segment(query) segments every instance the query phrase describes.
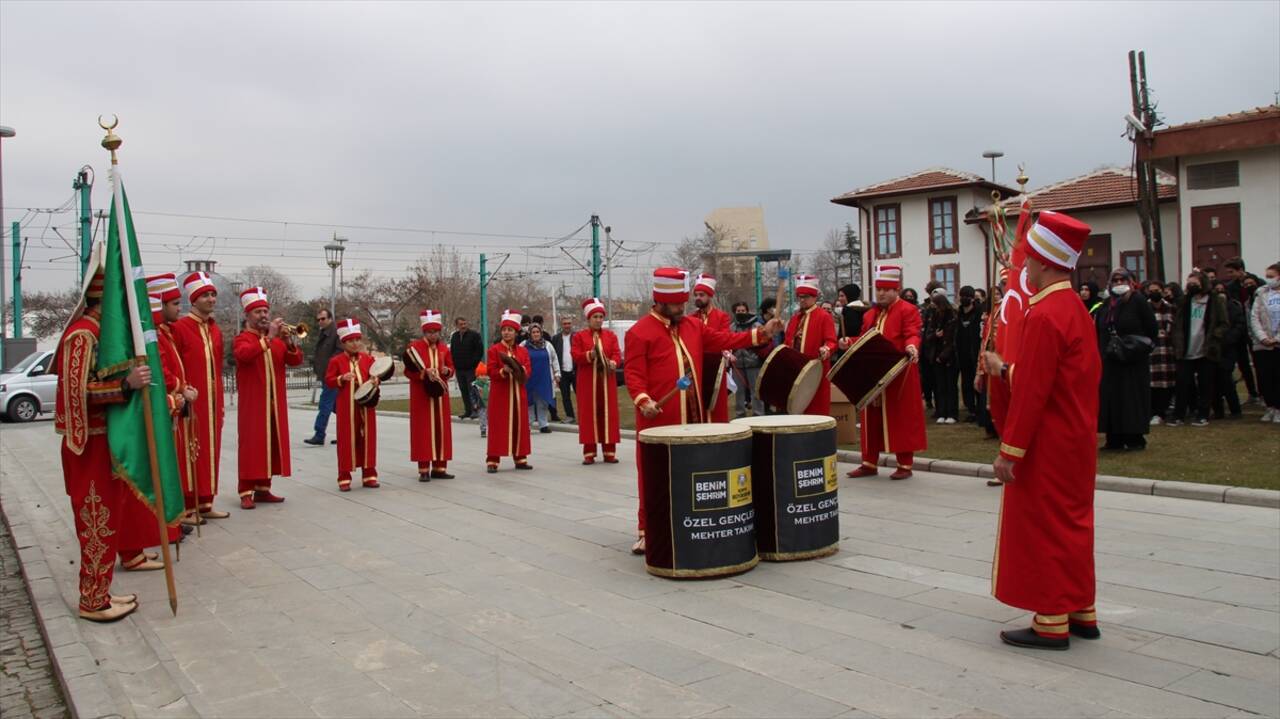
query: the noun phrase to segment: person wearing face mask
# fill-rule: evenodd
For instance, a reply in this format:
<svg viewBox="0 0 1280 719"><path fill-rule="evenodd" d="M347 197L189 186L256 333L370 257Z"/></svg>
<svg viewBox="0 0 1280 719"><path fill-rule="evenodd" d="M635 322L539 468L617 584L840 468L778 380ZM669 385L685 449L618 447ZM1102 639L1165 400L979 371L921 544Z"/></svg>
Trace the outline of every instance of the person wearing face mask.
<svg viewBox="0 0 1280 719"><path fill-rule="evenodd" d="M983 321L982 316L982 308L977 300L974 288L966 285L960 288L955 346L959 378L960 395L966 410L965 422L976 422L979 414L978 397L974 387L978 358L981 349Z"/></svg>
<svg viewBox="0 0 1280 719"><path fill-rule="evenodd" d="M1099 348L1103 357L1099 399L1098 432L1106 434L1105 450L1140 450L1146 447L1144 435L1149 432L1151 399L1149 351L1154 345L1158 332L1154 314L1149 303L1136 296L1133 276L1126 268L1118 268L1110 275L1110 296L1095 318ZM1115 339L1123 341L1136 335L1147 339L1144 351L1142 343L1129 345L1134 349L1121 357L1106 349Z"/></svg>
<svg viewBox="0 0 1280 719"><path fill-rule="evenodd" d="M1221 360L1214 365L1214 385L1215 393L1211 403L1214 419L1225 419L1223 404L1225 400L1231 419L1241 419L1242 410L1233 373L1239 357L1240 347L1247 337L1247 322L1242 304L1230 296L1227 283L1220 279L1211 283L1214 295L1225 298L1228 317L1228 329L1224 336Z"/></svg>
<svg viewBox="0 0 1280 719"><path fill-rule="evenodd" d="M1163 424L1163 417L1168 411L1175 381L1175 370L1174 355L1171 340L1171 333L1174 320L1174 306L1164 299L1164 289L1160 282L1153 280L1147 284L1146 297L1155 318L1157 333L1155 343L1149 358L1151 395L1150 416L1149 424L1153 426Z"/></svg>
<svg viewBox="0 0 1280 719"><path fill-rule="evenodd" d="M1177 306L1173 328L1172 341L1176 362L1175 403L1174 411L1168 422L1169 426L1179 426L1187 414L1193 393L1196 399L1196 416L1192 423L1196 427L1207 426L1210 402L1213 396L1213 367L1221 358L1223 341L1229 322L1225 297L1211 295L1209 281L1204 272L1195 269L1186 277L1185 294Z"/></svg>
<svg viewBox="0 0 1280 719"><path fill-rule="evenodd" d="M771 349L770 344L759 347L740 349L734 351L736 367L741 371L744 381L740 382L735 397L736 417L746 417L749 404L752 416L761 416L766 413L763 403L758 396L753 396L755 384L764 358ZM732 306L734 320L730 328L734 333L749 332L753 328L763 326L763 321L751 312L748 305L744 302L739 301Z"/></svg>
<svg viewBox="0 0 1280 719"><path fill-rule="evenodd" d="M1249 315L1250 335L1253 342L1253 356L1256 363L1259 389L1266 407L1262 420L1280 424L1280 261L1267 267L1265 274L1265 284L1256 290Z"/></svg>

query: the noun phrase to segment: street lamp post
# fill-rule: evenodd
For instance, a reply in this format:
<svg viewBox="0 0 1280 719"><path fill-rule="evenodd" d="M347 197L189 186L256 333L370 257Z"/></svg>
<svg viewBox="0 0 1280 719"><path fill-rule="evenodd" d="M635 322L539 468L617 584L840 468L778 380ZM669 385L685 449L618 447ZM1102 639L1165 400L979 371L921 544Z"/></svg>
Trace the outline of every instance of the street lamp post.
<svg viewBox="0 0 1280 719"><path fill-rule="evenodd" d="M336 303L337 281L337 272L342 264L342 256L345 249L344 245L337 241L337 236L335 235L335 241L324 246L327 264L331 269L331 285L330 308L330 316L331 320L336 321Z"/></svg>
<svg viewBox="0 0 1280 719"><path fill-rule="evenodd" d="M7 302L4 287L4 269L3 248L0 246L0 370L6 369L9 364L4 348L4 340L7 336ZM12 138L16 134L12 127L0 125L0 145L3 145L3 139ZM0 162L0 228L4 228L2 176L2 162ZM16 329L15 335L21 334Z"/></svg>
<svg viewBox="0 0 1280 719"><path fill-rule="evenodd" d="M994 184L996 181L996 159L1004 156L1004 152L997 150L989 150L982 153L983 157L991 160L992 171L991 178Z"/></svg>

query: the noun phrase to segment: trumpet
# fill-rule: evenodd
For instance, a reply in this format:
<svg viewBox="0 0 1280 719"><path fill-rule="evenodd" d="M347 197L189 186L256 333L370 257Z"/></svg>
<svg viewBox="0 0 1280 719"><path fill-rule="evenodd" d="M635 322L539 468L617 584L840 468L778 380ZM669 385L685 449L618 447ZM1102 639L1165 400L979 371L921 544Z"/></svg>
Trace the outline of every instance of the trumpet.
<svg viewBox="0 0 1280 719"><path fill-rule="evenodd" d="M299 339L305 339L309 333L309 327L304 321L296 324L283 323L281 327L282 332L287 335L291 335Z"/></svg>

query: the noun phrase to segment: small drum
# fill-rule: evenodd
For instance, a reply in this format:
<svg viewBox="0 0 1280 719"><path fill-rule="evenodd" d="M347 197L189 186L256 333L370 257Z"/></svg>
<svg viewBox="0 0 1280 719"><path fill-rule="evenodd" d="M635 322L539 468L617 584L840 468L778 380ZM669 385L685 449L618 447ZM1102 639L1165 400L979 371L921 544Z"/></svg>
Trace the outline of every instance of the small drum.
<svg viewBox="0 0 1280 719"><path fill-rule="evenodd" d="M836 463L836 421L830 417L814 415L774 415L736 419L731 424L750 427L754 433L752 466L755 483L753 494L756 511L756 540L760 558L769 561L791 561L827 556L837 551L840 537Z"/></svg>
<svg viewBox="0 0 1280 719"><path fill-rule="evenodd" d="M844 353L829 370L828 378L855 406L855 411L860 411L882 394L888 385L908 366L910 359L906 353L898 351L894 345L873 328L862 335Z"/></svg>
<svg viewBox="0 0 1280 719"><path fill-rule="evenodd" d="M797 350L787 345L780 345L770 353L760 369L755 388L756 393L766 405L789 414L801 414L809 405L820 386L822 378L822 363L817 359L810 360Z"/></svg>
<svg viewBox="0 0 1280 719"><path fill-rule="evenodd" d="M370 377L376 377L381 381L386 381L392 378L395 372L394 360L390 356L382 355L375 358L369 369Z"/></svg>
<svg viewBox="0 0 1280 719"><path fill-rule="evenodd" d="M365 381L354 391L354 402L361 407L372 408L376 407L380 398L380 387L372 381Z"/></svg>
<svg viewBox="0 0 1280 719"><path fill-rule="evenodd" d="M643 430L638 434L638 449L642 454L646 531L646 570L654 575L672 578L706 578L728 576L748 571L758 563L755 534L755 510L752 500L752 429L723 423L659 426Z"/></svg>
<svg viewBox="0 0 1280 719"><path fill-rule="evenodd" d="M722 355L718 354L704 354L702 364L701 395L702 402L705 412L710 413L714 407L724 380L726 365L726 360Z"/></svg>
<svg viewBox="0 0 1280 719"><path fill-rule="evenodd" d="M442 379L438 381L425 375L425 363L419 355L418 351L410 345L404 352L402 358L406 368L423 375L423 385L426 395L433 399L444 396L447 392L447 382Z"/></svg>
<svg viewBox="0 0 1280 719"><path fill-rule="evenodd" d="M510 373L511 378L518 384L524 384L527 378L525 370L518 360L512 355L503 353L499 355L501 360L506 366Z"/></svg>

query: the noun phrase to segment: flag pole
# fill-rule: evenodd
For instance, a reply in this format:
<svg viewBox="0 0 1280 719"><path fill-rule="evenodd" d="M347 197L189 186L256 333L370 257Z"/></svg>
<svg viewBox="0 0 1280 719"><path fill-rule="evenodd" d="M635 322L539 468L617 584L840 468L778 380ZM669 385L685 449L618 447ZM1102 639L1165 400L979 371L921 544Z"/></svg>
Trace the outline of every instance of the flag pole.
<svg viewBox="0 0 1280 719"><path fill-rule="evenodd" d="M132 256L128 235L128 219L125 213L122 184L118 167L116 152L123 141L112 132L119 120L114 118L109 126L99 118L99 125L108 133L101 143L111 154L111 178L113 186L113 201L120 241L123 272L135 358L134 366L148 362L144 339L141 335L141 320L138 309ZM177 609L177 595L167 527L164 514L164 498L160 479L149 385L142 387L143 412L154 497L153 508L158 524L167 590L171 613L176 617Z"/></svg>

